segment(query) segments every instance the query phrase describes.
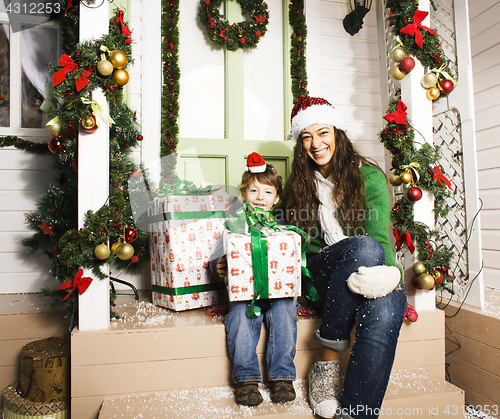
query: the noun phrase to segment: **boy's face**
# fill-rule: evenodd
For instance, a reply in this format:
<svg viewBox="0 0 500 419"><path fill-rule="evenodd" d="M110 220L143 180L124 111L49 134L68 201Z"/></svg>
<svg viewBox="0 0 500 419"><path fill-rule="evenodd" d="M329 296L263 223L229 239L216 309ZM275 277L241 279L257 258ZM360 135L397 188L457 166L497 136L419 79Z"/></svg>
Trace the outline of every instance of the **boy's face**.
<svg viewBox="0 0 500 419"><path fill-rule="evenodd" d="M253 207L258 207L266 211L270 211L274 205L278 203L279 199L276 189L274 186L262 184L256 180L250 184L242 195L242 199Z"/></svg>

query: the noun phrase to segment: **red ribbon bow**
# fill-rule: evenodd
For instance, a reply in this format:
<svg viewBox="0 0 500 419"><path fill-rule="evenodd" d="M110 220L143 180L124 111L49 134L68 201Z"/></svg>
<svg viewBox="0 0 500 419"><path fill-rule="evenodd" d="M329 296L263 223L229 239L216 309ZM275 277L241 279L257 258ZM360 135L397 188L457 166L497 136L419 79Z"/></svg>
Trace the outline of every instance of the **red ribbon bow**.
<svg viewBox="0 0 500 419"><path fill-rule="evenodd" d="M66 79L67 74L74 70L78 69L79 67L73 60L71 57L64 53L60 58L58 63L60 67L64 67L62 69L53 74L52 78L54 87ZM83 72L75 81L76 88L78 92L88 85L89 82L87 78L92 72L84 69Z"/></svg>
<svg viewBox="0 0 500 419"><path fill-rule="evenodd" d="M131 31L127 28L123 22L124 17L124 13L121 9L118 13L116 20L116 23L120 24L123 34L126 39L124 43L129 44L132 42L131 39Z"/></svg>
<svg viewBox="0 0 500 419"><path fill-rule="evenodd" d="M400 99L398 102L397 106L397 110L386 115L383 118L389 122L394 122L397 124L403 125L408 125L406 118L407 114L406 110L407 108L403 101Z"/></svg>
<svg viewBox="0 0 500 419"><path fill-rule="evenodd" d="M420 24L425 18L428 14L428 12L416 10L413 18L413 23L406 26L400 30L401 33L412 36L413 34L415 37L415 41L417 45L421 48L423 43L423 36L419 29L423 29L431 34L436 35L436 32L432 29L427 27Z"/></svg>
<svg viewBox="0 0 500 419"><path fill-rule="evenodd" d="M68 0L68 2L66 7L65 14L68 10L68 9L72 7L72 0Z"/></svg>
<svg viewBox="0 0 500 419"><path fill-rule="evenodd" d="M394 228L394 235L396 239L396 248L399 252L403 243L405 243L409 251L413 254L415 247L413 244L412 240L411 235L407 232L401 234L397 229L398 228Z"/></svg>
<svg viewBox="0 0 500 419"><path fill-rule="evenodd" d="M441 170L438 166L434 166L434 168L433 169L429 169L430 174L431 173L433 180L437 181L438 184L443 188L445 187L442 182L447 185L449 189L452 190L451 183L444 175Z"/></svg>
<svg viewBox="0 0 500 419"><path fill-rule="evenodd" d="M69 280L64 282L58 286L57 290L63 290L72 287L70 292L66 296L63 301L67 299L76 288L78 288L79 293L82 294L87 290L91 283L93 279L89 277L83 277L82 279L83 274L83 270L79 269L73 280Z"/></svg>

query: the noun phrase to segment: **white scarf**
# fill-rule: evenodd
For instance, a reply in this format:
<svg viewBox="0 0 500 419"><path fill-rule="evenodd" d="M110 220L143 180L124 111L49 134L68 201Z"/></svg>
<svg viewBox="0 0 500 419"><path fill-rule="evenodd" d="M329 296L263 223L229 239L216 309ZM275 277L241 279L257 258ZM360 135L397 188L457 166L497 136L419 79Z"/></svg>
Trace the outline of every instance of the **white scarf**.
<svg viewBox="0 0 500 419"><path fill-rule="evenodd" d="M335 215L338 207L332 198L332 192L334 185L330 177L325 179L320 172L316 171L315 173L316 177L315 181L316 183L317 193L320 204L318 210L319 221L324 234L325 241L328 245L332 245L347 237L343 233L342 228Z"/></svg>

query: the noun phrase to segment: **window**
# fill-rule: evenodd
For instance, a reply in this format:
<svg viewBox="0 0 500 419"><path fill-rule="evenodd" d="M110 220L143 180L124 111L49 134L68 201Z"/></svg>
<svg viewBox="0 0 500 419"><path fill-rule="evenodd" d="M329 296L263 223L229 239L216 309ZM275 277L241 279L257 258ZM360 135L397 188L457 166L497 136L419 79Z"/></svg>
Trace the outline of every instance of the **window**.
<svg viewBox="0 0 500 419"><path fill-rule="evenodd" d="M22 12L17 15L15 24L10 22L3 0L0 4L0 135L14 135L22 137L39 136L46 135L44 128L46 121L41 110L42 104L50 96L52 75L48 72L48 63L57 61L59 57L59 35L58 24L52 21L47 21L47 17L30 15Z"/></svg>

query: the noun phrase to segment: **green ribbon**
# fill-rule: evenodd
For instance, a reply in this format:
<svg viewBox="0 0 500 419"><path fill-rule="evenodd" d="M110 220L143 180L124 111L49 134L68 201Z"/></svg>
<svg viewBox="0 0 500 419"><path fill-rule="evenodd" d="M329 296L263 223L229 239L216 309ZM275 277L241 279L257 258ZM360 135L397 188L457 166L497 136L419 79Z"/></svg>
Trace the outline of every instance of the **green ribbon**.
<svg viewBox="0 0 500 419"><path fill-rule="evenodd" d="M97 101L88 99L82 96L81 100L84 104L89 105L90 105L94 116L98 115L99 113L111 124L115 124L115 121L106 113L102 107ZM96 122L98 127L100 127L100 124L99 117L96 117Z"/></svg>
<svg viewBox="0 0 500 419"><path fill-rule="evenodd" d="M236 211L237 217L229 219L224 223L226 227L230 232L241 233L245 234L245 227L248 225L251 238L251 251L253 275L254 296L247 311L248 318L254 318L260 315L261 311L259 307L254 305L259 296L262 299L267 299L269 294L269 288L267 240L266 229L270 229L274 231L291 231L300 234L304 239L301 246L301 268L302 274L312 279L312 275L306 266L306 261L305 250L310 240L310 236L306 233L295 226L287 225L278 225L271 212L251 207L248 203L244 203L244 206ZM320 298L311 282L308 287L308 294L305 296L315 302Z"/></svg>
<svg viewBox="0 0 500 419"><path fill-rule="evenodd" d="M158 190L155 199L162 198L166 196L173 195L207 195L214 190L210 185L202 188L196 186L192 181L182 180L176 176L169 182L164 181Z"/></svg>
<svg viewBox="0 0 500 419"><path fill-rule="evenodd" d="M182 295L209 291L225 289L225 282L217 282L215 283L204 284L182 287L168 287L156 285L152 285L152 292L158 292L162 294L173 295Z"/></svg>

